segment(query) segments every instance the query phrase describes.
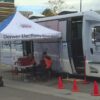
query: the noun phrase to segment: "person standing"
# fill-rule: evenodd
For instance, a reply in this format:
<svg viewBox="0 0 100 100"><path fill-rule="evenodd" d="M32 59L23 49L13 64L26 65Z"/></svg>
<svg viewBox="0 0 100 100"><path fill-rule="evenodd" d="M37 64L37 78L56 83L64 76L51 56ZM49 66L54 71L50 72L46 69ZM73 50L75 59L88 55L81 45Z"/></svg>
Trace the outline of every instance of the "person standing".
<svg viewBox="0 0 100 100"><path fill-rule="evenodd" d="M44 72L46 79L50 79L51 77L52 67L51 69L52 65L52 62L53 64L51 57L46 53L48 52L43 52L43 59L44 65L43 66L45 71Z"/></svg>

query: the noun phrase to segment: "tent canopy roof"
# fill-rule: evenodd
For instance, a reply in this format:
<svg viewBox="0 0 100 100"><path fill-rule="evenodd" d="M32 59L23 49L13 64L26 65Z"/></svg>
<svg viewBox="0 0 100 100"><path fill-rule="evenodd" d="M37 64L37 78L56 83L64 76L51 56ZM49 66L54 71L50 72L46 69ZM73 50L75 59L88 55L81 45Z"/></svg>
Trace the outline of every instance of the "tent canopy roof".
<svg viewBox="0 0 100 100"><path fill-rule="evenodd" d="M35 40L39 39L37 40L41 39L39 40L44 39L57 39L61 38L61 32L56 31L38 24L28 19L22 15L18 12L16 12L16 13L12 15L5 20L0 24L0 31L1 37L0 35L1 40L5 40L3 41L8 40Z"/></svg>

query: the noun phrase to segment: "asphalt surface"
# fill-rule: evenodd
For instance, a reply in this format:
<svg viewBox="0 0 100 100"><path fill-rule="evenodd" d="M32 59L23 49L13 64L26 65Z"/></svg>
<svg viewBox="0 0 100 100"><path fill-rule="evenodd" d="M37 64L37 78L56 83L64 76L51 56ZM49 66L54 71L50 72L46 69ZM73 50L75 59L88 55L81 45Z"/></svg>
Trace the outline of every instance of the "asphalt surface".
<svg viewBox="0 0 100 100"><path fill-rule="evenodd" d="M91 82L90 79L88 84L83 84L83 80L79 81L77 81L77 85L79 89L79 92L84 93L91 94L92 91L93 93L93 88L94 84L93 81L94 83L93 79ZM41 85L50 87L57 88L58 83L58 79L56 78L54 78L49 81L36 80L28 81L28 83L33 83ZM3 76L6 80L7 79L18 81L23 82L27 81L23 79L25 78L22 74L21 76L19 75L20 76L14 75L10 74L12 73L7 72L3 72ZM73 80L71 81L66 81L68 80L64 79L63 82L65 89L72 91L73 84ZM100 80L99 83L97 79L98 88L100 88ZM70 78L68 79L70 80Z"/></svg>
<svg viewBox="0 0 100 100"><path fill-rule="evenodd" d="M0 100L73 100L71 99L67 99L55 96L50 95L46 95L38 93L27 91L19 89L12 88L6 87L0 87Z"/></svg>

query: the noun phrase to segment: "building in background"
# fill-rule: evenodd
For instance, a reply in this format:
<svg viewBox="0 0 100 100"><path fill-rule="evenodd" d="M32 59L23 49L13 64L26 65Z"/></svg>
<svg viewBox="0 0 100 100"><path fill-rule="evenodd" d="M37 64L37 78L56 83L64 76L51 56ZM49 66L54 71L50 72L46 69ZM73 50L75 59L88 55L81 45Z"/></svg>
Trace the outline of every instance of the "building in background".
<svg viewBox="0 0 100 100"><path fill-rule="evenodd" d="M28 17L34 13L31 11L20 11L21 14L28 18L30 18Z"/></svg>
<svg viewBox="0 0 100 100"><path fill-rule="evenodd" d="M34 13L28 16L30 17L27 18L31 19L44 18L45 16L41 14L34 14Z"/></svg>
<svg viewBox="0 0 100 100"><path fill-rule="evenodd" d="M0 0L0 22L7 18L7 17L16 11L16 9L14 5L14 0Z"/></svg>

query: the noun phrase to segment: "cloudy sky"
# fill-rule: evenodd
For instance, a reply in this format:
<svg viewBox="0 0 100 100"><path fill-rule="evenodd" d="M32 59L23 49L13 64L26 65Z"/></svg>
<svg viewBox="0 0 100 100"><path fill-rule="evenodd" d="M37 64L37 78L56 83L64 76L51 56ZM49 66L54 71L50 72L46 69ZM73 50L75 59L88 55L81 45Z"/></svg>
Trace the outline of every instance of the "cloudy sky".
<svg viewBox="0 0 100 100"><path fill-rule="evenodd" d="M47 6L47 4L48 0L15 0L15 4L18 8L16 9L21 10L31 10L36 13L41 13ZM100 10L100 0L82 0L82 11L93 10ZM78 10L79 12L80 8L80 0L65 0L66 4L75 7L69 10Z"/></svg>

